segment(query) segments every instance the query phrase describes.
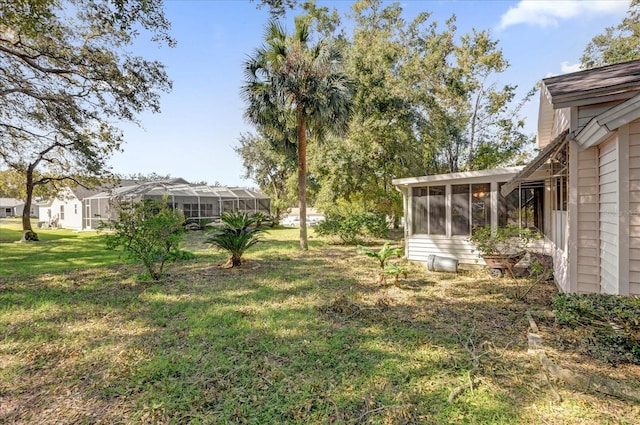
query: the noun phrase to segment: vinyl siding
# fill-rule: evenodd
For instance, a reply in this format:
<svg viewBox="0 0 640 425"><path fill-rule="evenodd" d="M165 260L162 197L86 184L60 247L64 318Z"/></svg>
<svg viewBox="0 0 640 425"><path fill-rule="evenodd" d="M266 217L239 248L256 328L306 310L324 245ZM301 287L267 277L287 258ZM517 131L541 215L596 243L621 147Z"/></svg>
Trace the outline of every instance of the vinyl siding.
<svg viewBox="0 0 640 425"><path fill-rule="evenodd" d="M593 118L622 102L617 101L615 102L601 103L593 105L580 106L578 110L578 126L577 130L580 130Z"/></svg>
<svg viewBox="0 0 640 425"><path fill-rule="evenodd" d="M640 295L640 120L632 122L629 126L629 229L629 295Z"/></svg>
<svg viewBox="0 0 640 425"><path fill-rule="evenodd" d="M604 293L618 293L618 217L619 211L618 200L618 184L616 146L617 140L612 138L599 146L599 219L600 291Z"/></svg>
<svg viewBox="0 0 640 425"><path fill-rule="evenodd" d="M555 138L569 127L570 108L564 108L555 110L554 115L555 115L553 129L553 138ZM547 145L548 143L543 144L545 145L539 145L540 149Z"/></svg>
<svg viewBox="0 0 640 425"><path fill-rule="evenodd" d="M571 231L577 231L577 292L598 292L599 286L598 247L598 233L597 229L598 221L598 176L597 167L598 161L597 148L577 152L578 158L578 168L577 185L578 199L577 228Z"/></svg>
<svg viewBox="0 0 640 425"><path fill-rule="evenodd" d="M427 263L429 255L435 255L444 257L455 258L462 264L470 264L485 265L485 261L478 257L472 244L466 239L462 237L430 236L418 235L409 237L407 244L407 259Z"/></svg>
<svg viewBox="0 0 640 425"><path fill-rule="evenodd" d="M434 255L457 259L460 264L481 265L487 265L482 258L478 256L473 244L463 237L456 237L448 238L444 236L413 235L407 241L407 251L406 255L409 260L418 261L426 263L429 255ZM547 239L542 238L529 242L527 249L538 252L549 254L552 252L553 246L552 242Z"/></svg>
<svg viewBox="0 0 640 425"><path fill-rule="evenodd" d="M83 206L81 201L74 197L69 199L54 199L50 208L51 208L52 220L58 219L58 227L68 229L81 230L83 222L82 218ZM64 219L61 218L60 207L62 206L64 210ZM77 207L77 213L75 212Z"/></svg>

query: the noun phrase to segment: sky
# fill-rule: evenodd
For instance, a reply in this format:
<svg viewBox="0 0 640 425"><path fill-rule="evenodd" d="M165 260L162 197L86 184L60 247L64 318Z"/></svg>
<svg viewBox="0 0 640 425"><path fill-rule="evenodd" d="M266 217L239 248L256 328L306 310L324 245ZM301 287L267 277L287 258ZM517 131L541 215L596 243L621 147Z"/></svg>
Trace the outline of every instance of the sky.
<svg viewBox="0 0 640 425"><path fill-rule="evenodd" d="M175 48L141 42L132 51L148 59L157 59L164 63L169 77L173 82L173 91L162 95L160 114L146 113L139 116L141 127L123 123L124 139L123 152L114 154L110 162L113 171L122 175L153 173L230 186L256 187L254 182L243 178L242 158L233 150L241 134L256 131L243 117L245 106L240 95L243 79L243 63L261 43L269 14L266 8L258 9L256 3L248 0L165 0L165 12L172 25L171 33L178 43ZM445 1L409 0L401 2L406 20L411 20L420 12L431 12L431 18L443 30L445 20L455 13L459 36L476 29L489 30L510 63L510 69L496 77L499 84L517 84L521 98L542 78L575 71L585 47L594 36L621 22L629 6L628 0L585 0L550 1L536 0L510 1ZM527 134L536 135L538 95L522 110ZM317 5L339 9L344 27L351 27L345 13L349 12L352 1L317 1ZM288 12L289 19L296 13ZM293 26L290 22L287 27L290 31Z"/></svg>

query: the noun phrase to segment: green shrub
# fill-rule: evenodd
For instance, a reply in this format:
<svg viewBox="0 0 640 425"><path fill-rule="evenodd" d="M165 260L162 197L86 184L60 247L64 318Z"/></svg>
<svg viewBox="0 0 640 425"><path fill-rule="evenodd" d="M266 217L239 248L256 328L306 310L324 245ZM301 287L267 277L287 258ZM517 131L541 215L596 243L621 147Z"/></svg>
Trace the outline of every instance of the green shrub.
<svg viewBox="0 0 640 425"><path fill-rule="evenodd" d="M559 294L554 299L553 303L557 324L581 330L584 344L593 355L612 363L630 362L631 363L640 364L640 298L618 296L603 294Z"/></svg>
<svg viewBox="0 0 640 425"><path fill-rule="evenodd" d="M23 232L23 237L21 238L25 241L39 241L39 237L38 237L37 233L32 230L27 230Z"/></svg>
<svg viewBox="0 0 640 425"><path fill-rule="evenodd" d="M329 236L338 237L344 244L356 244L359 240L364 239L367 235L377 238L385 237L388 229L386 218L383 214L368 212L370 213L346 214L330 214L326 216L324 220L318 223L315 227L315 232L321 236Z"/></svg>
<svg viewBox="0 0 640 425"><path fill-rule="evenodd" d="M365 230L372 236L378 238L382 238L386 237L389 228L389 224L385 215L381 213L371 212L365 214L363 218Z"/></svg>
<svg viewBox="0 0 640 425"><path fill-rule="evenodd" d="M472 235L468 240L474 244L476 250L482 255L503 255L514 254L524 250L531 241L540 237L536 231L513 224L508 225L492 230L490 225L474 227Z"/></svg>
<svg viewBox="0 0 640 425"><path fill-rule="evenodd" d="M242 258L245 251L260 241L259 234L265 230L264 228L259 226L259 223L264 217L237 212L232 213L224 213L220 216L224 227L215 230L212 236L207 239L207 242L212 244L219 248L228 252L232 255L229 260L231 267L241 266Z"/></svg>
<svg viewBox="0 0 640 425"><path fill-rule="evenodd" d="M106 244L108 249L122 248L128 256L143 263L153 280L158 280L162 277L165 263L173 261L183 255L179 253L179 245L184 231L183 226L184 218L181 211L170 209L166 203L150 200L145 200L141 202L123 202L119 205L118 220L114 221L103 222L100 227L101 230L109 230L113 232L105 235Z"/></svg>
<svg viewBox="0 0 640 425"><path fill-rule="evenodd" d="M186 261L191 260L196 258L195 254L189 251L185 250L175 249L171 254L171 260L174 261Z"/></svg>

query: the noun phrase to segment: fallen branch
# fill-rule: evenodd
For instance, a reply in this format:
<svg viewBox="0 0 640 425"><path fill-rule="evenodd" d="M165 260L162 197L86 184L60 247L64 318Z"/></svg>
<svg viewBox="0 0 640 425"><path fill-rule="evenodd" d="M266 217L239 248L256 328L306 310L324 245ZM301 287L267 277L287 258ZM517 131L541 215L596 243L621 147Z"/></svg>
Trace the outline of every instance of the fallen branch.
<svg viewBox="0 0 640 425"><path fill-rule="evenodd" d="M452 390L448 398L448 403L451 404L457 396L467 389L471 389L473 392L473 387L478 385L481 381L482 383L482 378L476 377L475 377L468 382L457 387Z"/></svg>
<svg viewBox="0 0 640 425"><path fill-rule="evenodd" d="M468 379L466 383L454 388L451 392L448 398L448 403L451 404L455 398L465 390L469 389L473 392L474 387L483 380L479 377L471 377L480 368L480 359L484 356L490 354L485 349L486 345L491 345L490 341L485 341L477 347L473 339L476 329L475 322L474 325L465 341L458 331L456 331L460 344L465 348L470 355L473 367L467 371ZM482 352L478 353L479 350L483 350Z"/></svg>

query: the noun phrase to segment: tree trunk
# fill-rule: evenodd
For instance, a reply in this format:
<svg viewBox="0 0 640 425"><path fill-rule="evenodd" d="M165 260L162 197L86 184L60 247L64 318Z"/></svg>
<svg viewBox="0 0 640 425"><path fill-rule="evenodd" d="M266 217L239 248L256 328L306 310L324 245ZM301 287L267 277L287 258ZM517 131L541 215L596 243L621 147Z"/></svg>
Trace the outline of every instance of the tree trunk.
<svg viewBox="0 0 640 425"><path fill-rule="evenodd" d="M297 128L298 144L298 177L299 199L300 221L300 246L301 250L308 250L308 244L306 218L306 124L302 115L301 111L298 111L298 124Z"/></svg>
<svg viewBox="0 0 640 425"><path fill-rule="evenodd" d="M32 232L30 216L32 201L34 186L33 179L33 175L35 167L33 164L30 164L26 171L26 192L24 209L23 211L22 218L23 236L28 232Z"/></svg>

